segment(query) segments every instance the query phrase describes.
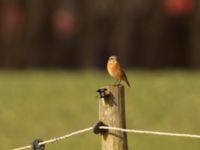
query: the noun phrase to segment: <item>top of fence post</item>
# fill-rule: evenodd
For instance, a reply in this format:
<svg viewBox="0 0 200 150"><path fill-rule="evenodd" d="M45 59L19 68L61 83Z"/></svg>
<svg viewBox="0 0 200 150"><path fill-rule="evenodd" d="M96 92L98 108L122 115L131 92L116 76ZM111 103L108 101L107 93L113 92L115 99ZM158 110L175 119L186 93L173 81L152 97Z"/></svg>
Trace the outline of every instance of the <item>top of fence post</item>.
<svg viewBox="0 0 200 150"><path fill-rule="evenodd" d="M107 125L109 126L122 128L126 128L125 115L125 101L124 90L124 86L120 85L115 86L113 85L109 85L109 86L102 87L107 90L107 91L110 95L103 98L99 98L99 119ZM124 132L117 131L111 130L113 131L110 131L106 134L102 135L102 150L128 150L127 137L126 133Z"/></svg>

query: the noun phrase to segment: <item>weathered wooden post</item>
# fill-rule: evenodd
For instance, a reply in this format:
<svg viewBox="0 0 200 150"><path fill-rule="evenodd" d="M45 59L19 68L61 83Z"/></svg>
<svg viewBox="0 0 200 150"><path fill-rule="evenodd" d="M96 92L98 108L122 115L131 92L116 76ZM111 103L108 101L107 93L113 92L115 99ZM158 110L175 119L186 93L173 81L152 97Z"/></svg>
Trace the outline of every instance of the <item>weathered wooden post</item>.
<svg viewBox="0 0 200 150"><path fill-rule="evenodd" d="M124 86L120 85L115 86L113 85L109 85L111 86L106 86L102 88L107 90L106 91L107 93L108 91L110 95L103 98L99 98L99 120L111 127L113 127L126 128L125 115L125 105ZM102 136L102 150L128 150L127 137L126 133L124 132L109 130L109 132L103 135Z"/></svg>

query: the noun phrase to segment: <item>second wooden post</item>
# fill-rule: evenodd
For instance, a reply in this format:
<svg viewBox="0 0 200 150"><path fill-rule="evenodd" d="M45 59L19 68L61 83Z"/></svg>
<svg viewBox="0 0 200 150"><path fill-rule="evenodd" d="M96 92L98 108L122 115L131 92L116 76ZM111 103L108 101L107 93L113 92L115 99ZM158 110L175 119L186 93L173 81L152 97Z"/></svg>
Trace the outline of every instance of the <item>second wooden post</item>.
<svg viewBox="0 0 200 150"><path fill-rule="evenodd" d="M110 96L106 96L105 98L100 98L99 103L99 118L102 122L111 127L126 128L125 113L125 101L124 90L124 86L120 85L116 86L111 85L111 86L102 87L105 88L110 94ZM119 131L109 130L108 134L102 135L102 150L128 150L127 137L126 133L124 132Z"/></svg>

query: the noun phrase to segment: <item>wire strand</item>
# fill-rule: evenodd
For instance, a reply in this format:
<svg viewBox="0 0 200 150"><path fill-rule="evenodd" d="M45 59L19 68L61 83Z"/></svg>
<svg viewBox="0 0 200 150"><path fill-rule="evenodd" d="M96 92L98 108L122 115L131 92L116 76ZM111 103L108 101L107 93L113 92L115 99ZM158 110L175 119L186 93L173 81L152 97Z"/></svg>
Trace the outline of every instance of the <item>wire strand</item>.
<svg viewBox="0 0 200 150"><path fill-rule="evenodd" d="M89 131L93 129L93 126L91 127L80 130L67 134L66 135L55 138L41 142L38 144L39 146L42 145L56 142L67 138L75 135L83 133ZM29 146L25 146L13 149L14 150L21 150L28 149L32 147L32 145L27 145Z"/></svg>
<svg viewBox="0 0 200 150"><path fill-rule="evenodd" d="M106 129L119 131L124 132L136 133L141 134L149 134L156 135L167 136L182 137L196 138L200 138L200 135L193 134L177 133L164 132L154 131L142 130L130 129L126 129L114 127L105 126L101 126L98 128L102 129Z"/></svg>
<svg viewBox="0 0 200 150"><path fill-rule="evenodd" d="M177 133L165 132L154 131L144 130L128 129L114 127L104 126L100 126L99 129L106 129L119 131L124 132L134 133L143 134L148 134L155 135L166 136L181 137L196 138L200 138L200 135L194 134ZM63 136L62 136L41 142L38 144L39 146L42 145L56 142L67 138L75 135L83 133L88 131L93 130L94 126L87 128L70 133ZM32 148L32 145L27 145L29 146L25 146L13 149L14 150L22 150Z"/></svg>

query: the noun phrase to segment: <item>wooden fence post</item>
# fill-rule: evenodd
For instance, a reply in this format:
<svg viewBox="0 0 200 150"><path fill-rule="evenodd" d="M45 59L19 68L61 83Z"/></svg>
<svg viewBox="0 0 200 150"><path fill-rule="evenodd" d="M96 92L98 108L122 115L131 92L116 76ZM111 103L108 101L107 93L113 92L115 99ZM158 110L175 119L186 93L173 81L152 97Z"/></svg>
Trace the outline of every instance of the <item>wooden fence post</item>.
<svg viewBox="0 0 200 150"><path fill-rule="evenodd" d="M124 90L124 86L120 85L116 86L112 85L109 85L102 88L106 88L108 92L109 91L111 95L107 97L103 98L105 99L100 98L99 103L99 120L111 127L113 127L126 128L125 115L125 107ZM109 130L109 132L103 135L102 136L102 150L128 150L127 137L126 133L124 132Z"/></svg>

